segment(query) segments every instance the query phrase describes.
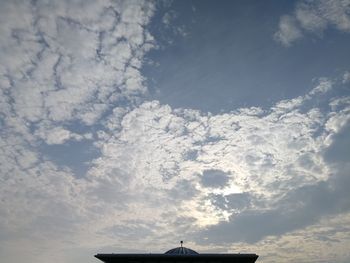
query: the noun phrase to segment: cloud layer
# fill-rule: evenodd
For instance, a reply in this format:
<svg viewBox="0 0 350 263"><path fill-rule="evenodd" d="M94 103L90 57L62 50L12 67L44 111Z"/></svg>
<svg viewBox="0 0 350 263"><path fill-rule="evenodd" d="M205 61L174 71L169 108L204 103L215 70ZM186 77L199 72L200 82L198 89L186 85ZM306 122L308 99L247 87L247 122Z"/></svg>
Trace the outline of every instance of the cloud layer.
<svg viewBox="0 0 350 263"><path fill-rule="evenodd" d="M0 203L0 252L4 261L51 262L95 262L92 256L95 252L164 251L176 240L188 240L188 246L198 247L201 251L230 251L247 247L259 253L259 247L265 250L266 259L287 257L288 251L276 256L276 248L282 241L286 250L293 248L300 240L309 235L311 247L321 247L323 251L330 251L338 239L349 240L349 230L338 226L348 222L349 198L348 193L350 96L338 96L338 89L349 90L348 71L341 75L341 80L320 78L310 90L301 96L280 101L266 109L255 107L237 109L216 115L191 109L175 109L158 101L146 99L148 91L141 71L147 52L158 45L147 29L158 6L152 2L132 1L22 2L5 1L1 3L0 74ZM300 18L285 17L285 23L297 23L288 31L298 37ZM87 169L79 174L70 164L78 162ZM318 244L315 240L328 239L329 244ZM346 258L346 253L338 247L340 257ZM64 149L64 158L60 158L59 149ZM312 27L305 22L303 28ZM296 258L305 252L298 251ZM338 28L344 30L345 24Z"/></svg>

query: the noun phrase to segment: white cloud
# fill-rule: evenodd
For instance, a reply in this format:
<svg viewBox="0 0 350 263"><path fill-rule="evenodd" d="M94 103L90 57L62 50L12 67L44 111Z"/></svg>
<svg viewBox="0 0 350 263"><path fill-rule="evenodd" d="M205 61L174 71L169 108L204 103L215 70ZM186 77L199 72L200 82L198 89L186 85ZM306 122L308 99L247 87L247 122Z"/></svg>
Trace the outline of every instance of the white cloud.
<svg viewBox="0 0 350 263"><path fill-rule="evenodd" d="M101 117L121 103L132 106L136 99L147 91L140 71L145 53L154 47L154 39L146 29L155 10L154 2L138 1L36 1L32 2L18 1L6 1L1 3L0 13L0 57L2 62L0 66L0 123L1 127L0 140L1 147L0 154L0 205L1 253L5 261L12 262L15 258L20 258L29 251L31 262L46 262L53 254L57 260L64 258L60 251L69 249L73 246L93 247L106 246L113 243L113 239L98 234L99 231L116 223L115 217L124 220L130 216L120 217L116 210L106 218L100 218L99 214L114 210L115 204L106 205L101 196L108 191L107 175L103 175L101 181L84 179L78 180L71 170L64 166L57 167L41 150L46 147L41 140L48 144L63 144L69 140L91 140ZM117 198L121 200L127 192L123 191ZM67 150L66 156L77 157ZM17 246L17 252L13 255L13 246ZM85 259L94 258L88 253ZM112 195L115 189L109 188ZM98 229L91 227L96 224Z"/></svg>
<svg viewBox="0 0 350 263"><path fill-rule="evenodd" d="M319 84L309 92L310 95L321 94L325 93L331 90L333 85L332 81L326 78L320 78L319 80Z"/></svg>
<svg viewBox="0 0 350 263"><path fill-rule="evenodd" d="M275 33L274 38L278 41L282 43L283 45L288 46L293 42L302 37L302 35L301 31L297 25L296 19L294 17L287 15L285 15L281 17L279 24L279 30Z"/></svg>
<svg viewBox="0 0 350 263"><path fill-rule="evenodd" d="M2 9L1 37L2 59L1 79L15 86L6 93L6 97L14 100L13 107L18 115L28 121L35 122L42 120L61 121L69 121L77 119L91 125L112 105L118 102L122 97L130 99L146 92L139 69L142 64L143 55L153 46L153 38L145 28L154 12L153 3L149 2L109 3L109 1L96 3L83 1L74 3L61 1L46 3L40 1L30 4L22 4L20 8L12 2L6 2ZM119 20L117 13L121 13L121 20ZM22 17L21 22L14 17Z"/></svg>
<svg viewBox="0 0 350 263"><path fill-rule="evenodd" d="M284 111L292 110L302 105L302 104L305 100L305 98L301 96L298 97L293 99L285 100L283 100L279 102L278 102L274 108L275 111L286 112Z"/></svg>
<svg viewBox="0 0 350 263"><path fill-rule="evenodd" d="M350 72L348 71L344 73L342 83L343 81L343 84L349 83L350 81Z"/></svg>
<svg viewBox="0 0 350 263"><path fill-rule="evenodd" d="M325 125L326 130L335 133L339 132L348 122L350 119L350 115L349 117L350 112L350 108L349 106L344 109L343 109L336 113L335 112L331 112L329 115L329 117Z"/></svg>
<svg viewBox="0 0 350 263"><path fill-rule="evenodd" d="M316 183L329 177L329 171L322 158L323 141L328 134L337 132L334 130L314 136L316 132L326 128L327 118L318 108L310 108L311 97L306 96L280 102L268 113L256 108L242 109L235 112L211 116L192 110L174 110L157 102L146 102L128 113L116 111L116 120L121 120L121 126L107 125L115 128L118 132L112 136L105 134L100 138L105 141L98 144L102 151L102 157L95 162L99 177L103 174L113 174L113 171L129 171L128 187L139 190L154 185L163 190L170 189L183 177L194 180L196 189L201 191L186 203L193 205L191 211L186 213L198 218L200 225L212 224L223 218L221 214L207 206L204 211L211 211L211 217L200 212L203 208L201 201L209 192L200 185L200 174L204 171L212 169L221 170L230 173L230 184L217 193L230 193L240 191L248 191L267 199L278 198L287 191L306 185ZM312 96L322 96L326 90L322 83L318 85ZM338 111L335 115L344 122L347 117Z"/></svg>
<svg viewBox="0 0 350 263"><path fill-rule="evenodd" d="M327 20L323 17L320 14L320 12L315 4L311 4L303 2L302 2L297 5L295 12L296 19L300 22L301 27L308 31L320 32L324 30L327 26Z"/></svg>
<svg viewBox="0 0 350 263"><path fill-rule="evenodd" d="M350 0L334 0L306 1L302 0L297 3L294 14L281 16L278 31L274 34L275 40L286 46L290 46L294 42L307 33L312 33L321 36L328 27L332 27L343 32L350 32L350 17L349 13L350 9Z"/></svg>
<svg viewBox="0 0 350 263"><path fill-rule="evenodd" d="M52 125L52 123L40 123L39 127L36 131L35 135L39 138L45 141L46 143L50 145L57 144L62 144L69 140L73 140L80 141L84 139L91 139L92 135L88 133L84 134L79 134L72 132L68 130L63 127L57 126Z"/></svg>

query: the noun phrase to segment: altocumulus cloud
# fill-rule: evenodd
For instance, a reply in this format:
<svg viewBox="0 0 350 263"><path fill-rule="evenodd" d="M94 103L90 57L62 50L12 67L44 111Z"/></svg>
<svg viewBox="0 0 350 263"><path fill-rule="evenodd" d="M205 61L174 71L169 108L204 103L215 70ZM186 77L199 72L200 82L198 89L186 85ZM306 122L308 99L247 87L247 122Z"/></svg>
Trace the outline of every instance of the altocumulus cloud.
<svg viewBox="0 0 350 263"><path fill-rule="evenodd" d="M98 249L131 250L163 250L176 239L185 238L205 250L210 248L208 244L223 250L235 243L257 243L271 236L277 237L303 230L328 218L342 215L349 210L349 197L347 193L349 163L347 146L350 115L350 96L337 96L337 89L349 89L345 72L343 81L321 78L308 93L296 98L280 101L268 109L250 107L215 115L191 109L174 109L157 101L146 100L147 91L141 71L145 54L157 44L147 29L157 7L152 1L83 1L21 2L5 1L1 3L0 44L1 49L0 84L0 145L0 200L1 256L6 261L48 262L54 258L58 262L94 261L90 256ZM96 148L99 154L91 159L86 174L78 177L68 165L64 166L45 155L44 148L78 141ZM332 230L317 233L320 238L331 238L340 231ZM336 223L347 222L344 214Z"/></svg>
<svg viewBox="0 0 350 263"><path fill-rule="evenodd" d="M0 58L2 62L0 68L1 166L1 252L4 261L11 262L21 260L32 262L44 262L48 260L49 255L55 254L55 260L62 262L66 260L58 251L64 248L69 249L71 241L84 248L92 245L85 236L96 235L97 231L90 227L93 220L103 220L99 224L103 229L109 219L98 219L98 214L104 214L99 203L125 194L117 185L128 182L127 175L122 171L115 174L118 178L108 195L108 186L97 192L103 181L109 186L108 178L78 180L69 167L60 167L46 157L40 149L44 149L47 145L58 145L73 141L92 144L96 124L101 122L101 117L114 109L118 105L136 105L140 97L147 92L140 70L145 52L154 47L154 40L146 28L155 10L154 3L138 1L36 1L32 2L20 1L1 1L0 21ZM122 204L112 204L119 208Z"/></svg>

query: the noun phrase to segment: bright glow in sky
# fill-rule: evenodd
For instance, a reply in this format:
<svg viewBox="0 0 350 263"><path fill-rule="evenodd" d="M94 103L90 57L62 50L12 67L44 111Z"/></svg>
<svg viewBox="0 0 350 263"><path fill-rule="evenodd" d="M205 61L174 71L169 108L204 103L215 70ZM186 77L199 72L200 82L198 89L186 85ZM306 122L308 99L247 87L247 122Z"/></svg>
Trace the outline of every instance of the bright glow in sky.
<svg viewBox="0 0 350 263"><path fill-rule="evenodd" d="M184 240L186 246L200 252L248 252L260 254L259 262L350 262L350 82L350 0L288 1L182 1L86 1L26 1L0 0L0 253L2 262L98 262L92 255L105 252L163 252L178 245L179 240Z"/></svg>

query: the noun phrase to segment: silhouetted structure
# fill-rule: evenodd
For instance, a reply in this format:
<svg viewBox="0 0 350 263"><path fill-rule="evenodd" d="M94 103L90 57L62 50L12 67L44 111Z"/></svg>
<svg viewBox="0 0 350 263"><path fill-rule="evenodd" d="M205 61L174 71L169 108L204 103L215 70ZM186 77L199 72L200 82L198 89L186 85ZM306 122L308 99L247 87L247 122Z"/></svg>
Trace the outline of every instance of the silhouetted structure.
<svg viewBox="0 0 350 263"><path fill-rule="evenodd" d="M94 256L106 263L252 263L256 261L259 255L253 254L200 254L193 250L182 246L182 240L181 243L181 247L174 248L168 251L163 254L98 254Z"/></svg>

